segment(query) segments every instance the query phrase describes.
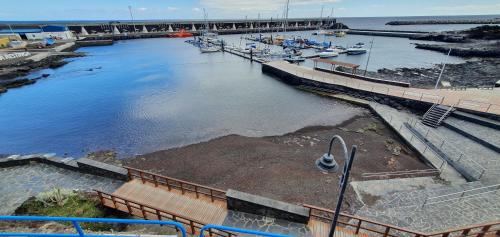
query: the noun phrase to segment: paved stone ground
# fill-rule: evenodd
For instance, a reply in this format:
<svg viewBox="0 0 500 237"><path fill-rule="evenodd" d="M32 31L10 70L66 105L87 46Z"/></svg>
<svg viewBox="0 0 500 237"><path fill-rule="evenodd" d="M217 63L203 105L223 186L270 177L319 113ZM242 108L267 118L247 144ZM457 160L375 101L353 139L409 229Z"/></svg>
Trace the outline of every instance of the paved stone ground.
<svg viewBox="0 0 500 237"><path fill-rule="evenodd" d="M422 204L426 197L430 197L458 192L464 189L469 189L484 185L479 182L474 182L463 185L455 186L450 186L445 188L416 190L407 192L399 192L385 196L378 200L375 205L369 207L365 206L359 210L356 214L368 218L417 231L427 232L440 231L457 227L464 227L470 225L500 220L500 191L497 193L491 193L475 197L450 202L431 204L422 207Z"/></svg>
<svg viewBox="0 0 500 237"><path fill-rule="evenodd" d="M499 147L500 147L500 135L494 136L492 136L492 134L499 133L499 131L495 129L467 121L453 117L448 117L446 120L447 123L450 123L456 126L473 135Z"/></svg>
<svg viewBox="0 0 500 237"><path fill-rule="evenodd" d="M42 192L50 190L56 187L59 188L85 190L99 189L108 192L112 192L124 183L121 181L88 174L85 174L40 163L33 163L29 165L6 168L0 168L0 204L0 215L8 215L13 213L15 209L30 197Z"/></svg>
<svg viewBox="0 0 500 237"><path fill-rule="evenodd" d="M233 211L229 211L227 216L223 223L224 226L229 226L234 227L254 230L267 232L278 233L294 236L301 237L310 237L311 233L307 226L303 224L262 216L246 213Z"/></svg>
<svg viewBox="0 0 500 237"><path fill-rule="evenodd" d="M405 111L400 111L386 105L382 105L375 102L368 102L372 107L373 109L377 111L380 116L395 129L403 137L425 156L426 159L430 162L436 167L440 168L443 163L443 159L429 149L426 149L427 145L414 136L413 132L408 129L404 124L411 119L419 120L419 116ZM467 182L454 168L444 165L440 177L444 180L454 184L459 184Z"/></svg>

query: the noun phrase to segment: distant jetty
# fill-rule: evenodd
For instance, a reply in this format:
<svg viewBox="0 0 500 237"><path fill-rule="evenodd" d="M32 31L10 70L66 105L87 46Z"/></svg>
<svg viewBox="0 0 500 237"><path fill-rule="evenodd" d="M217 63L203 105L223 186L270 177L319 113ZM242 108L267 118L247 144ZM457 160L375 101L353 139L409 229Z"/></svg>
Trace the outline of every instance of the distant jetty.
<svg viewBox="0 0 500 237"><path fill-rule="evenodd" d="M386 25L423 25L444 24L500 24L500 18L495 18L491 19L487 19L467 20L416 20L412 21L408 20L398 21L391 21L386 23Z"/></svg>

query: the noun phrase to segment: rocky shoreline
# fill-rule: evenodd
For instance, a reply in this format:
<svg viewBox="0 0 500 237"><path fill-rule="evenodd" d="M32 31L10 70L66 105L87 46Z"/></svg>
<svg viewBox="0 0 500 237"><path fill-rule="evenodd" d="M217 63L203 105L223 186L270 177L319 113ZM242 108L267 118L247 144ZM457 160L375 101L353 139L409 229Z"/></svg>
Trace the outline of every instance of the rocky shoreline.
<svg viewBox="0 0 500 237"><path fill-rule="evenodd" d="M447 64L443 73L441 80L450 83L452 87L475 87L494 86L499 79L498 76L498 72L500 69L500 58L479 59L475 58L464 63L454 64ZM367 75L383 79L401 81L410 83L412 87L427 88L434 88L437 79L441 70L442 66L441 64L435 64L432 68L404 68L388 69L386 68L380 69L376 72L367 71Z"/></svg>
<svg viewBox="0 0 500 237"><path fill-rule="evenodd" d="M52 68L52 69L60 67L68 63L65 59L67 58L80 57L84 56L84 54L78 53L70 53L62 55L58 54L54 54L50 55L50 51L48 56L42 59L37 61L30 59L23 58L19 59L11 60L8 62L0 63L0 93L4 93L8 91L8 89L16 88L36 83L38 80L46 78L50 76L49 74L44 74L41 76L34 78L26 78L27 75L33 71L42 69L47 68ZM73 52L79 47L75 45L66 49L61 52Z"/></svg>

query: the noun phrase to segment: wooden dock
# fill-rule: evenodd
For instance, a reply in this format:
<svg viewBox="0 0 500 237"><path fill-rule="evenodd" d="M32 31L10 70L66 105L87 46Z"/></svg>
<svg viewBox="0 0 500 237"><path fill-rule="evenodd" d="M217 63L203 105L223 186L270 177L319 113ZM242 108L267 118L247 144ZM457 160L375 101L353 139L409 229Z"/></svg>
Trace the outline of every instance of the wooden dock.
<svg viewBox="0 0 500 237"><path fill-rule="evenodd" d="M127 167L129 180L112 194L100 191L96 191L101 202L104 206L125 212L137 217L152 220L173 220L184 225L188 233L198 235L201 228L208 224L222 225L228 213L225 191L148 172ZM472 233L467 236L480 236L476 234L487 234L483 236L500 231L500 222L491 223L459 229L435 233L431 235L402 228L351 215L340 213L340 218L336 230L335 237L353 237L357 236L366 237L396 237L401 235L417 237L444 236L456 233ZM310 209L308 227L313 237L327 237L329 232L333 214L332 210L304 204L302 205ZM210 229L206 232L206 236L214 237L237 237L235 233Z"/></svg>
<svg viewBox="0 0 500 237"><path fill-rule="evenodd" d="M293 75L300 78L314 82L318 82L327 84L340 86L357 90L384 95L422 102L436 103L472 111L500 115L500 88L481 89L477 88L473 88L465 90L436 89L407 88L400 86L383 84L354 78L347 76L325 72L306 67L293 64L283 61L274 61L263 64L263 67L265 67L280 74L284 74Z"/></svg>

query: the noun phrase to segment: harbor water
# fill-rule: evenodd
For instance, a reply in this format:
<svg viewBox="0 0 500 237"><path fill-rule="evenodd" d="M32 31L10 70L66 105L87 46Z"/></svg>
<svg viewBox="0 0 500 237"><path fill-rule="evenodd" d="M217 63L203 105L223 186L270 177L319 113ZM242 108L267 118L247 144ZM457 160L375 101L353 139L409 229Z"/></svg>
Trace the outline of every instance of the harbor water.
<svg viewBox="0 0 500 237"><path fill-rule="evenodd" d="M363 112L364 110L326 98L298 90L262 73L260 65L227 53L200 54L198 49L180 39L159 38L138 40L120 41L111 46L82 48L78 51L87 53L86 57L67 59L71 63L56 69L46 69L31 73L29 79L44 74L51 74L48 78L39 81L33 85L11 90L0 97L0 154L22 154L54 152L58 154L79 157L91 151L113 148L122 157L192 144L231 134L250 136L265 136L289 133L307 126L320 125L335 125ZM410 40L402 38L376 37L348 35L342 38L331 37L332 44L347 46L363 41L368 48L370 40L375 39L368 70L402 67L429 67L444 60L443 54L415 49ZM336 60L359 64L364 68L368 54L354 56L340 55ZM247 43L240 35L221 36L230 44L239 45ZM288 34L312 37L310 32L292 32ZM461 58L450 57L449 63L463 62ZM331 39L323 36L314 36L319 41ZM304 54L312 54L313 50L306 50ZM305 66L311 66L311 62L304 62Z"/></svg>

